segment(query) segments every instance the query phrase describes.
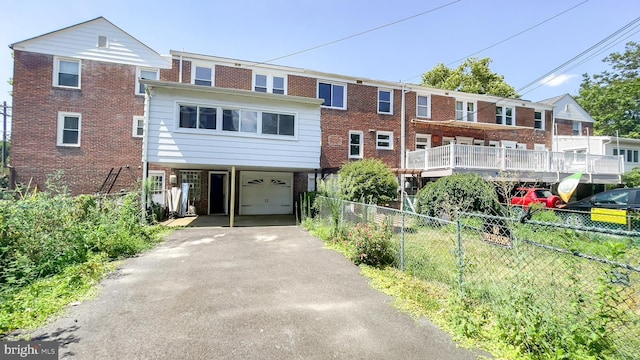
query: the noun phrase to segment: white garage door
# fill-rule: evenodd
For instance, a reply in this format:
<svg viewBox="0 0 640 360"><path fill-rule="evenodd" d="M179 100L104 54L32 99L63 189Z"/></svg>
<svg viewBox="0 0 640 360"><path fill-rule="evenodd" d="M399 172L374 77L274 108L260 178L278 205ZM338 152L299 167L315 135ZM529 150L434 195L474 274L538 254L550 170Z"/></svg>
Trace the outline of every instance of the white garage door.
<svg viewBox="0 0 640 360"><path fill-rule="evenodd" d="M241 186L240 201L241 207L240 214L245 215L272 214L293 214L293 173L263 172L243 171L240 176L241 180Z"/></svg>

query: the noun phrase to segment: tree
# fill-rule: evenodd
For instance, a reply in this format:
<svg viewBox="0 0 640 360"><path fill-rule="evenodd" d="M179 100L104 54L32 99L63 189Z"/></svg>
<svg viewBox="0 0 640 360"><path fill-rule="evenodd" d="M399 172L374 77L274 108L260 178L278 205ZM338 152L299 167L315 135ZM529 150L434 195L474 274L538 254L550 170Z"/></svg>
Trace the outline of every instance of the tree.
<svg viewBox="0 0 640 360"><path fill-rule="evenodd" d="M640 44L633 42L628 42L624 54L612 53L602 61L611 65L611 69L592 76L583 73L583 79L580 86L579 95L575 100L596 120L594 132L598 135L615 135L616 131L622 136L633 138L640 138Z"/></svg>
<svg viewBox="0 0 640 360"><path fill-rule="evenodd" d="M422 85L443 89L471 93L493 95L503 97L507 97L520 98L513 87L504 81L504 76L500 75L491 71L489 66L492 61L489 57L480 59L473 57L467 59L459 66L455 69L447 67L441 63L437 65L431 70L423 74L422 79Z"/></svg>
<svg viewBox="0 0 640 360"><path fill-rule="evenodd" d="M378 159L365 159L343 165L339 172L339 186L343 199L351 201L362 201L377 204L397 198L398 184L396 177L388 166Z"/></svg>
<svg viewBox="0 0 640 360"><path fill-rule="evenodd" d="M622 181L625 186L630 187L640 187L640 167L635 167L630 171L622 175Z"/></svg>
<svg viewBox="0 0 640 360"><path fill-rule="evenodd" d="M469 173L463 174L456 174L444 177L430 183L419 191L416 197L416 211L421 214L433 217L441 217L450 219L454 219L458 211L470 212L471 211L478 211L496 215L501 214L502 209L494 186L477 174Z"/></svg>

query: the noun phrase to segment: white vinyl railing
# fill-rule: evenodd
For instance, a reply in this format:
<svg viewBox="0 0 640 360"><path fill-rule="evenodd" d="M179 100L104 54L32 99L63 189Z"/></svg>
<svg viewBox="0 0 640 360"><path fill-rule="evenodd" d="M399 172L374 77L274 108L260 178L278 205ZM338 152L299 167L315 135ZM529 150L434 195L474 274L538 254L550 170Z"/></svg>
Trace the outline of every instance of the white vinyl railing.
<svg viewBox="0 0 640 360"><path fill-rule="evenodd" d="M625 171L620 156L589 155L582 153L571 153L518 149L478 146L470 145L451 144L434 148L408 152L406 159L406 168L427 170L442 169L478 169L512 171L560 172L564 173L581 172L588 174L603 174L620 175Z"/></svg>

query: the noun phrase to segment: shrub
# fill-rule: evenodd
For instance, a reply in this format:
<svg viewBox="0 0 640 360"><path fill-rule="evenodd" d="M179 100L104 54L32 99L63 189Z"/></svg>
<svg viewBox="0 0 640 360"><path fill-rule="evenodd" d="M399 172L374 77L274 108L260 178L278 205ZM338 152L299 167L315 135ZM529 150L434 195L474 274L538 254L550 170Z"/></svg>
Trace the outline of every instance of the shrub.
<svg viewBox="0 0 640 360"><path fill-rule="evenodd" d="M466 212L477 211L497 215L501 215L503 211L494 188L489 182L483 179L478 174L457 174L441 178L434 182L430 183L419 191L416 197L416 211L421 214L433 217L443 217L449 219L453 219L458 211L462 211Z"/></svg>
<svg viewBox="0 0 640 360"><path fill-rule="evenodd" d="M339 187L343 199L351 201L365 202L374 204L378 204L392 200L397 197L398 183L396 178L391 169L378 159L364 159L343 165L339 172Z"/></svg>
<svg viewBox="0 0 640 360"><path fill-rule="evenodd" d="M632 170L622 175L622 182L628 187L640 187L640 167L634 167Z"/></svg>
<svg viewBox="0 0 640 360"><path fill-rule="evenodd" d="M349 251L349 257L356 265L363 264L373 266L378 266L393 265L394 261L394 257L392 253L391 232L388 226L367 223L357 225L351 229L348 235Z"/></svg>

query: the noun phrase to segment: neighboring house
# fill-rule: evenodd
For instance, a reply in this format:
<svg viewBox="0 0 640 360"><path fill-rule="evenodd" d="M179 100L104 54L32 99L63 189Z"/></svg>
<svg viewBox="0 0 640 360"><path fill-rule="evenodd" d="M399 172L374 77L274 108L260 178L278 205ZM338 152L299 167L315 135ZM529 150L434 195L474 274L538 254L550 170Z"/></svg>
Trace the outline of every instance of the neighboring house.
<svg viewBox="0 0 640 360"><path fill-rule="evenodd" d="M548 104L553 106L554 119L553 120L555 135L561 135L586 136L594 134L593 130L595 121L575 100L569 93L541 101L543 103Z"/></svg>
<svg viewBox="0 0 640 360"><path fill-rule="evenodd" d="M550 152L554 122L553 105L395 83L177 51L167 56L159 55L102 17L11 45L15 53L12 162L16 182L44 185L46 175L60 169L64 171L64 180L74 194L96 192L111 169L122 169L113 189L132 188L140 178L151 178L155 201L162 202L165 189L189 183L190 199L199 214L292 214L298 193L314 189L316 178L336 172L344 162L377 157L400 174L416 174L424 180L462 171L477 171L490 178L502 170L532 170L521 177L523 181L546 179L552 182L575 165L571 160L556 161Z"/></svg>
<svg viewBox="0 0 640 360"><path fill-rule="evenodd" d="M613 136L557 136L554 141L554 151L578 153L597 155L619 156L621 165L623 168L623 172L628 172L636 167L640 167L640 139L620 138Z"/></svg>

